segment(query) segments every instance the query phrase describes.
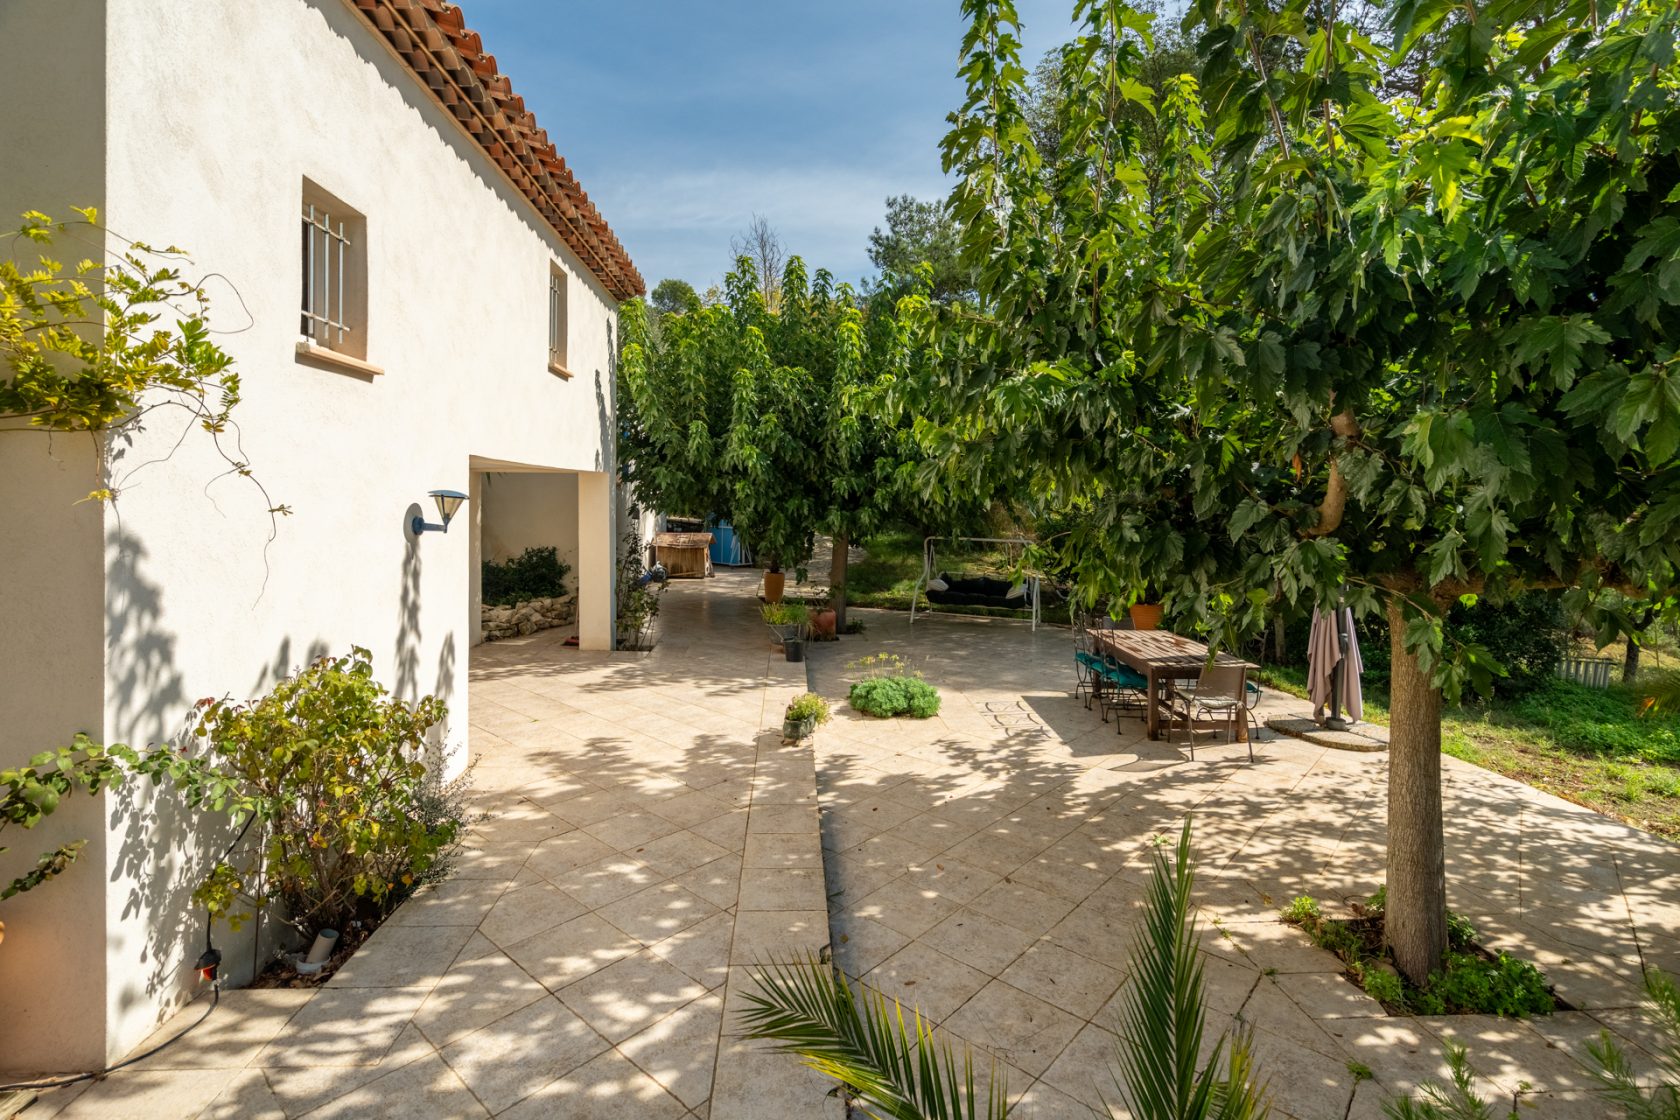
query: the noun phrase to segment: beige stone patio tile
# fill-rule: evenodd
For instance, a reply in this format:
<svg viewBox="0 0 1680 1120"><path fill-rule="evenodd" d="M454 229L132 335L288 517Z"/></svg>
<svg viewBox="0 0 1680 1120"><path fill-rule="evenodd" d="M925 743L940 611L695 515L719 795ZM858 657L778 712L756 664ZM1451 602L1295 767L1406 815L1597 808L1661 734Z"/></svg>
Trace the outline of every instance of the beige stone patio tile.
<svg viewBox="0 0 1680 1120"><path fill-rule="evenodd" d="M266 1067L304 1066L308 1067L367 1066L379 1064L393 1047L430 991L431 985L407 988L320 988L288 1021L285 1027L256 1055L256 1064Z"/></svg>
<svg viewBox="0 0 1680 1120"><path fill-rule="evenodd" d="M317 1107L434 1052L420 1031L411 1022L402 1029L396 1041L375 1065L357 1066L329 1065L301 1066L253 1066L264 1074L274 1101L280 1105L288 1117L304 1116ZM241 1096L263 1103L262 1095L247 1085Z"/></svg>
<svg viewBox="0 0 1680 1120"><path fill-rule="evenodd" d="M946 1021L947 1030L967 1041L995 1052L1007 1061L1036 1076L1041 1076L1083 1025L1079 1019L1001 980L992 980Z"/></svg>
<svg viewBox="0 0 1680 1120"><path fill-rule="evenodd" d="M818 831L818 811L816 805L771 805L753 807L748 816L747 835L786 834L816 835Z"/></svg>
<svg viewBox="0 0 1680 1120"><path fill-rule="evenodd" d="M739 897L740 911L765 910L813 910L826 908L826 897L822 872L816 869L790 868L745 868L742 873Z"/></svg>
<svg viewBox="0 0 1680 1120"><path fill-rule="evenodd" d="M717 816L690 827L690 831L732 852L741 852L746 841L749 812L743 807Z"/></svg>
<svg viewBox="0 0 1680 1120"><path fill-rule="evenodd" d="M598 909L595 913L646 945L665 939L715 914L719 908L677 882L666 882L640 891Z"/></svg>
<svg viewBox="0 0 1680 1120"><path fill-rule="evenodd" d="M546 806L548 812L575 827L590 825L641 809L645 803L645 799L627 790L611 788L607 789L590 789L575 796Z"/></svg>
<svg viewBox="0 0 1680 1120"><path fill-rule="evenodd" d="M650 946L649 950L675 966L708 989L716 989L727 981L728 967L735 922L734 915L720 912L707 919Z"/></svg>
<svg viewBox="0 0 1680 1120"><path fill-rule="evenodd" d="M993 976L999 975L1017 958L1038 940L1033 935L975 910L964 908L957 911L920 936L920 941Z"/></svg>
<svg viewBox="0 0 1680 1120"><path fill-rule="evenodd" d="M858 978L908 944L910 939L900 932L868 918L837 914L834 919L837 930L834 937L833 954L835 962L845 974L853 978Z"/></svg>
<svg viewBox="0 0 1680 1120"><path fill-rule="evenodd" d="M917 937L956 911L958 904L907 877L900 877L879 888L850 907L851 912L859 916L873 919L910 937Z"/></svg>
<svg viewBox="0 0 1680 1120"><path fill-rule="evenodd" d="M1311 1050L1335 1061L1342 1061L1343 1050L1339 1040L1326 1031L1322 1023L1313 1019L1278 988L1275 977L1261 976L1239 1008L1244 1022L1294 1044ZM1225 1008L1231 1011L1230 1001L1226 1001Z"/></svg>
<svg viewBox="0 0 1680 1120"><path fill-rule="evenodd" d="M288 1115L281 1101L273 1092L262 1069L252 1067L238 1071L212 1102L197 1116L197 1120L288 1120Z"/></svg>
<svg viewBox="0 0 1680 1120"><path fill-rule="evenodd" d="M210 993L206 993L186 1005L134 1049L142 1054L173 1038L181 1037L162 1051L129 1068L137 1070L198 1069L235 1069L248 1065L263 1047L277 1036L287 1022L314 994L312 989L245 989L222 992L213 1013L182 1036L183 1028L199 1019L209 1006Z"/></svg>
<svg viewBox="0 0 1680 1120"><path fill-rule="evenodd" d="M466 879L481 879L505 882L516 876L536 847L536 842L522 841L488 841L469 836L464 843L453 871L451 881Z"/></svg>
<svg viewBox="0 0 1680 1120"><path fill-rule="evenodd" d="M488 841L536 842L571 831L573 825L533 803L521 800L511 805L497 810L492 816L475 824L472 830L474 835Z"/></svg>
<svg viewBox="0 0 1680 1120"><path fill-rule="evenodd" d="M620 1051L685 1105L698 1106L709 1100L720 1039L723 1003L721 994L715 993L683 1006L636 1035L619 1044Z"/></svg>
<svg viewBox="0 0 1680 1120"><path fill-rule="evenodd" d="M417 1117L444 1116L466 1119L491 1116L452 1069L435 1055L427 1055L406 1066L386 1074L329 1102L309 1115L320 1120L413 1120Z"/></svg>
<svg viewBox="0 0 1680 1120"><path fill-rule="evenodd" d="M1097 1013L1119 988L1123 972L1046 941L1040 941L1030 947L998 976L1002 980L1082 1019L1089 1019Z"/></svg>
<svg viewBox="0 0 1680 1120"><path fill-rule="evenodd" d="M667 877L629 853L620 853L556 876L548 881L588 909L597 908L664 881Z"/></svg>
<svg viewBox="0 0 1680 1120"><path fill-rule="evenodd" d="M990 837L982 831L949 847L940 855L953 857L1002 877L1008 875L1038 855L1043 848Z"/></svg>
<svg viewBox="0 0 1680 1120"><path fill-rule="evenodd" d="M953 857L935 856L907 868L906 878L921 887L958 903L966 904L1001 881L1001 877L991 872Z"/></svg>
<svg viewBox="0 0 1680 1120"><path fill-rule="evenodd" d="M1448 1082L1450 1072L1441 1042L1406 1018L1359 1018L1321 1020L1321 1027L1340 1043L1347 1058L1371 1068L1384 1089L1391 1094L1416 1093L1428 1081ZM1482 1084L1483 1091L1497 1092L1493 1086Z"/></svg>
<svg viewBox="0 0 1680 1120"><path fill-rule="evenodd" d="M737 858L730 854L676 877L673 881L721 909L733 908L737 902L742 868Z"/></svg>
<svg viewBox="0 0 1680 1120"><path fill-rule="evenodd" d="M1046 940L1095 960L1110 963L1117 968L1126 958L1137 929L1137 917L1129 912L1118 916L1105 908L1087 902L1076 907L1043 934Z"/></svg>
<svg viewBox="0 0 1680 1120"><path fill-rule="evenodd" d="M1091 1106L1065 1093L1046 1081L1041 1080L1033 1084L1019 1099L1010 1114L1036 1120L1091 1120L1095 1117L1111 1115L1107 1112L1094 1113ZM1116 1111L1113 1116L1122 1116ZM1011 1086L1012 1093L1016 1090Z"/></svg>
<svg viewBox="0 0 1680 1120"><path fill-rule="evenodd" d="M644 950L620 960L562 989L558 997L598 1033L616 1044L651 1025L678 1008L706 994L706 987L659 956Z"/></svg>
<svg viewBox="0 0 1680 1120"><path fill-rule="evenodd" d="M826 910L806 911L764 911L744 912L737 915L730 957L731 966L748 966L814 958L829 941L828 915Z"/></svg>
<svg viewBox="0 0 1680 1120"><path fill-rule="evenodd" d="M718 798L701 789L687 788L682 792L652 802L649 807L660 816L686 828L692 828L732 810L736 807L729 801Z"/></svg>
<svg viewBox="0 0 1680 1120"><path fill-rule="evenodd" d="M538 882L506 893L497 901L480 924L479 931L503 948L580 916L589 910L586 905L547 882Z"/></svg>
<svg viewBox="0 0 1680 1120"><path fill-rule="evenodd" d="M401 926L387 925L379 928L327 982L326 988L365 988L429 986L435 983L453 963L474 932L469 926Z"/></svg>
<svg viewBox="0 0 1680 1120"><path fill-rule="evenodd" d="M1234 923L1224 927L1230 943L1258 968L1273 970L1278 973L1313 972L1341 973L1345 967L1335 955L1314 945L1300 929L1275 920L1250 923Z"/></svg>
<svg viewBox="0 0 1680 1120"><path fill-rule="evenodd" d="M462 878L451 878L447 881L423 888L399 907L386 921L386 925L461 925L476 927L509 884L507 880Z"/></svg>
<svg viewBox="0 0 1680 1120"><path fill-rule="evenodd" d="M491 1112L499 1113L609 1049L605 1039L554 996L545 996L437 1051Z"/></svg>
<svg viewBox="0 0 1680 1120"><path fill-rule="evenodd" d="M1529 1023L1492 1016L1467 1015L1416 1019L1417 1024L1443 1041L1466 1048L1472 1068L1482 1077L1499 1086L1507 1094L1530 1091L1548 1093L1594 1090L1600 1087L1584 1064L1554 1043ZM1587 1057L1584 1049L1579 1057Z"/></svg>
<svg viewBox="0 0 1680 1120"><path fill-rule="evenodd" d="M651 812L632 811L621 813L588 825L581 826L582 830L620 851L638 848L680 831L682 827Z"/></svg>
<svg viewBox="0 0 1680 1120"><path fill-rule="evenodd" d="M589 914L537 934L506 949L506 954L551 992L555 991L638 950L641 946L637 940L597 915Z"/></svg>
<svg viewBox="0 0 1680 1120"><path fill-rule="evenodd" d="M197 1117L238 1075L237 1069L219 1069L154 1069L121 1071L86 1089L57 1114L60 1120L110 1120L121 1117Z"/></svg>
<svg viewBox="0 0 1680 1120"><path fill-rule="evenodd" d="M616 849L583 831L577 830L544 842L530 852L526 867L552 880L578 868L592 864L616 854Z"/></svg>
<svg viewBox="0 0 1680 1120"><path fill-rule="evenodd" d="M633 849L630 853L667 877L676 876L731 854L729 850L685 829Z"/></svg>
<svg viewBox="0 0 1680 1120"><path fill-rule="evenodd" d="M909 944L862 977L862 983L908 1009L914 1008L929 1022L942 1022L991 980L990 976L917 941Z"/></svg>
<svg viewBox="0 0 1680 1120"><path fill-rule="evenodd" d="M1108 1115L1104 1101L1119 1103L1119 1094L1114 1081L1120 1071L1116 1060L1118 1037L1101 1024L1086 1024L1044 1073L1040 1085L1045 1083L1098 1115Z"/></svg>
<svg viewBox="0 0 1680 1120"><path fill-rule="evenodd" d="M1303 974L1280 974L1274 978L1279 989L1314 1020L1381 1017L1387 1016L1381 1004L1340 975L1325 973Z"/></svg>
<svg viewBox="0 0 1680 1120"><path fill-rule="evenodd" d="M823 866L822 850L803 837L772 834L748 837L742 857L742 868L803 868L821 870Z"/></svg>
<svg viewBox="0 0 1680 1120"><path fill-rule="evenodd" d="M547 995L546 989L503 953L498 952L452 967L432 990L415 1015L414 1022L434 1047L442 1047Z"/></svg>
<svg viewBox="0 0 1680 1120"><path fill-rule="evenodd" d="M843 1114L838 1103L826 1097L834 1082L808 1069L794 1056L757 1048L752 1043L726 1043L720 1050L709 1114L716 1120L805 1120L841 1120Z"/></svg>
<svg viewBox="0 0 1680 1120"><path fill-rule="evenodd" d="M977 896L971 904L973 908L1030 933L1043 935L1075 908L1075 903L1067 899L1015 882L1006 876L1004 880Z"/></svg>
<svg viewBox="0 0 1680 1120"><path fill-rule="evenodd" d="M1331 1120L1346 1114L1355 1094L1356 1080L1346 1063L1301 1047L1291 1041L1257 1028L1252 1034L1252 1049L1257 1073L1268 1081L1273 1100L1280 1109L1295 1117Z"/></svg>

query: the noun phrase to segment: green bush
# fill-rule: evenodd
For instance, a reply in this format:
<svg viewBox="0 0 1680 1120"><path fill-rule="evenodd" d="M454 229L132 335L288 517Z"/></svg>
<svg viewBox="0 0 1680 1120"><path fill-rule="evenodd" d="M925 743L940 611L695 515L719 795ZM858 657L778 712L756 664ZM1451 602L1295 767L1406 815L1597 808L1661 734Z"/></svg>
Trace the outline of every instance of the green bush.
<svg viewBox="0 0 1680 1120"><path fill-rule="evenodd" d="M1449 952L1444 970L1432 974L1428 984L1415 996L1415 1005L1423 1014L1464 1013L1493 1014L1520 1019L1535 1014L1549 1014L1555 1010L1555 999L1547 988L1544 976L1534 965L1501 952L1493 962L1469 953Z"/></svg>
<svg viewBox="0 0 1680 1120"><path fill-rule="evenodd" d="M141 772L174 778L194 808L227 812L241 828L249 820L261 831L215 866L194 893L195 900L237 928L255 906L278 901L283 919L307 938L323 927L342 928L351 918L379 918L440 869L465 826L459 792L441 788L422 761L432 728L447 714L444 703L429 695L412 705L391 697L373 678L368 651L356 648L346 657L322 658L252 702L201 701L190 734L202 747L195 755L162 748L137 761Z"/></svg>
<svg viewBox="0 0 1680 1120"><path fill-rule="evenodd" d="M500 563L486 560L482 563L482 603L492 606L509 606L529 599L562 597L567 593L565 579L571 567L558 559L557 549L550 547L533 547L527 549L519 556Z"/></svg>
<svg viewBox="0 0 1680 1120"><path fill-rule="evenodd" d="M784 716L786 720L801 722L808 719L813 720L818 724L827 723L831 717L830 709L826 700L818 694L807 692L797 697L788 704Z"/></svg>
<svg viewBox="0 0 1680 1120"><path fill-rule="evenodd" d="M805 603L797 601L783 601L774 603L766 603L761 606L761 616L767 624L772 626L807 625L810 618L810 609Z"/></svg>
<svg viewBox="0 0 1680 1120"><path fill-rule="evenodd" d="M928 718L936 714L940 707L940 697L936 689L924 681L912 677L886 676L858 681L851 686L848 699L853 708L870 715L888 717L906 714L914 718Z"/></svg>

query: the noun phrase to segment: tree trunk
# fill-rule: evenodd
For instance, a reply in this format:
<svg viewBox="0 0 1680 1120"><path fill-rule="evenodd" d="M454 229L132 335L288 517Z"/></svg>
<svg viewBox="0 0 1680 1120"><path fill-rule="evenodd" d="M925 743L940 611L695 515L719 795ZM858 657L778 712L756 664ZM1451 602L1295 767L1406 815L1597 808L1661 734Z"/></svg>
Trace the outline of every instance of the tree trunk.
<svg viewBox="0 0 1680 1120"><path fill-rule="evenodd" d="M1623 684L1631 684L1635 682L1638 676L1640 661L1640 644L1631 636L1626 639L1626 644L1622 677Z"/></svg>
<svg viewBox="0 0 1680 1120"><path fill-rule="evenodd" d="M1274 617L1273 623L1274 655L1275 662L1280 665L1287 664L1286 647L1286 633L1287 627L1281 614Z"/></svg>
<svg viewBox="0 0 1680 1120"><path fill-rule="evenodd" d="M1385 936L1400 971L1416 984L1440 967L1447 945L1441 774L1441 696L1413 656L1403 648L1405 622L1396 596L1388 605L1392 655L1389 769L1389 822Z"/></svg>
<svg viewBox="0 0 1680 1120"><path fill-rule="evenodd" d="M848 536L836 533L832 539L832 547L830 577L830 602L836 613L836 635L844 633L847 622L847 606L846 583L848 565L849 541Z"/></svg>

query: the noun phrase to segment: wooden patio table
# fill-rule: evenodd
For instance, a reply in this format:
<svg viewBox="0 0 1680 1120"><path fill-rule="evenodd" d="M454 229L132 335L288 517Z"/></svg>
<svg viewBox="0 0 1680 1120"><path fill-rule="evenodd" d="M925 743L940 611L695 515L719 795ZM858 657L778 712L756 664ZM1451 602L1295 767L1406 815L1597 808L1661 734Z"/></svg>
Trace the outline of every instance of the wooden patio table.
<svg viewBox="0 0 1680 1120"><path fill-rule="evenodd" d="M1166 698L1163 687L1170 688L1173 680L1199 678L1208 659L1208 648L1205 644L1162 630L1145 631L1092 628L1089 632L1098 646L1146 678L1148 690L1145 721L1149 740L1158 740L1160 727L1160 702ZM1216 664L1241 667L1243 671L1242 698L1246 702L1247 672L1257 666L1225 653L1218 653L1215 659ZM1245 718L1236 721L1238 742L1247 740L1247 722Z"/></svg>

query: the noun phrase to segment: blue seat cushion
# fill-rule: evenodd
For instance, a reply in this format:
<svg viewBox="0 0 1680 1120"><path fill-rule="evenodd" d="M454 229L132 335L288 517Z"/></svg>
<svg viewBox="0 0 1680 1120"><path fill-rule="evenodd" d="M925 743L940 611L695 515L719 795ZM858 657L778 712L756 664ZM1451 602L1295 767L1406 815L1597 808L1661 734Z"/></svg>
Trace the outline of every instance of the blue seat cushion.
<svg viewBox="0 0 1680 1120"><path fill-rule="evenodd" d="M1144 689L1147 685L1146 679L1128 666L1108 663L1101 666L1099 670L1106 679L1118 687L1130 689Z"/></svg>
<svg viewBox="0 0 1680 1120"><path fill-rule="evenodd" d="M1076 659L1079 663L1089 669L1101 671L1104 663L1101 656L1085 650L1076 650Z"/></svg>

